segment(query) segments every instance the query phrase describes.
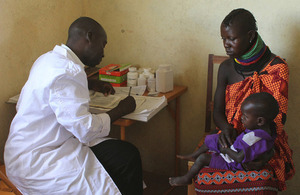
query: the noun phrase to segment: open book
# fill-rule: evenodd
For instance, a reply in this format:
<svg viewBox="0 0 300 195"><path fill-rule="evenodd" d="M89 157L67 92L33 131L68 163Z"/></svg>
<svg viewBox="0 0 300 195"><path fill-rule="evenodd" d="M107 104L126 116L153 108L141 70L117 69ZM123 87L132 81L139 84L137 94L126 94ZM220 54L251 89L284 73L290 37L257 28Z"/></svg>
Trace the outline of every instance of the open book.
<svg viewBox="0 0 300 195"><path fill-rule="evenodd" d="M96 92L91 96L90 97L90 101L89 103L90 107L96 107L106 109L111 109L117 106L121 100L126 98L128 96L125 94L118 94L106 96L105 97L102 93ZM145 102L146 98L146 96L133 96L136 102L136 109L137 109Z"/></svg>
<svg viewBox="0 0 300 195"><path fill-rule="evenodd" d="M132 90L132 95L136 101L136 107L135 111L127 115L123 116L123 118L131 119L146 122L151 119L154 115L167 105L167 99L164 97L166 96L158 97L140 96L143 94L143 90L146 90L139 87L133 87ZM115 95L104 96L103 94L97 92L90 95L90 112L95 113L101 113L106 112L111 109L117 106L120 101L125 98L128 94L129 89L125 87L117 87Z"/></svg>

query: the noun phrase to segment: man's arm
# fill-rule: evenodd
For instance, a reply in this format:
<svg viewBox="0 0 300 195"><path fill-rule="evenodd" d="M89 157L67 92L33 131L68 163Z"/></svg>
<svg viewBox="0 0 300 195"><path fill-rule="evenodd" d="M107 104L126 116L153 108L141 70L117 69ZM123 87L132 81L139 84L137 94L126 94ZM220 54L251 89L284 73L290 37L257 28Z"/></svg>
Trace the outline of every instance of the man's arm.
<svg viewBox="0 0 300 195"><path fill-rule="evenodd" d="M221 153L226 154L236 162L240 163L242 162L244 158L244 153L242 149L240 152L233 151L232 149L228 148L222 148L221 146L220 151Z"/></svg>

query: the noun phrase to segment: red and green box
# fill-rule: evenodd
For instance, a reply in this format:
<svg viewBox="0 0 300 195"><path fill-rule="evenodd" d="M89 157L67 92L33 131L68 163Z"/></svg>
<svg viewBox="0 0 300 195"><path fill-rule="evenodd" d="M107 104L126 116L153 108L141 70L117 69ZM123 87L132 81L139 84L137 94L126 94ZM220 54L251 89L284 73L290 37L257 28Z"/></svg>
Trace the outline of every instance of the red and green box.
<svg viewBox="0 0 300 195"><path fill-rule="evenodd" d="M129 72L128 68L132 65L130 64L110 64L104 67L99 70L99 80L105 81L111 83L113 87L114 86L118 87L127 85L127 73Z"/></svg>

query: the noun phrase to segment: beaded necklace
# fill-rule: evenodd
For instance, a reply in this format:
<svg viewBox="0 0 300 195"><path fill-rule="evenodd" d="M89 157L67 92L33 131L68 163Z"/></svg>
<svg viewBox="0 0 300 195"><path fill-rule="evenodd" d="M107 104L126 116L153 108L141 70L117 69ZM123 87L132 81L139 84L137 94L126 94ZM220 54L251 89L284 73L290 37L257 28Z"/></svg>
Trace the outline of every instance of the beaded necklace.
<svg viewBox="0 0 300 195"><path fill-rule="evenodd" d="M271 52L269 48L265 44L258 33L257 32L257 37L251 48L243 55L239 58L234 58L234 67L237 72L238 73L243 76L244 80L246 76L251 76L254 71L258 72L262 69L265 64L269 60L271 56ZM243 72L252 72L252 73L246 74Z"/></svg>

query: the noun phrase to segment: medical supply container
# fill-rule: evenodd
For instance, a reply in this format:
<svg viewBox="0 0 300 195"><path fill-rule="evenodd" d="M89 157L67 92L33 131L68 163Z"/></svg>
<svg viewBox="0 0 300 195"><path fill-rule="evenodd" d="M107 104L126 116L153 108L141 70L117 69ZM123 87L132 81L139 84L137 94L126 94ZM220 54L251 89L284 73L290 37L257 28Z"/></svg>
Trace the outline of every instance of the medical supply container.
<svg viewBox="0 0 300 195"><path fill-rule="evenodd" d="M137 86L138 75L137 68L135 67L129 67L129 72L127 74L127 86Z"/></svg>
<svg viewBox="0 0 300 195"><path fill-rule="evenodd" d="M161 64L163 65L159 65L158 69L156 71L156 91L159 92L165 93L173 90L173 73L172 66L169 64Z"/></svg>

